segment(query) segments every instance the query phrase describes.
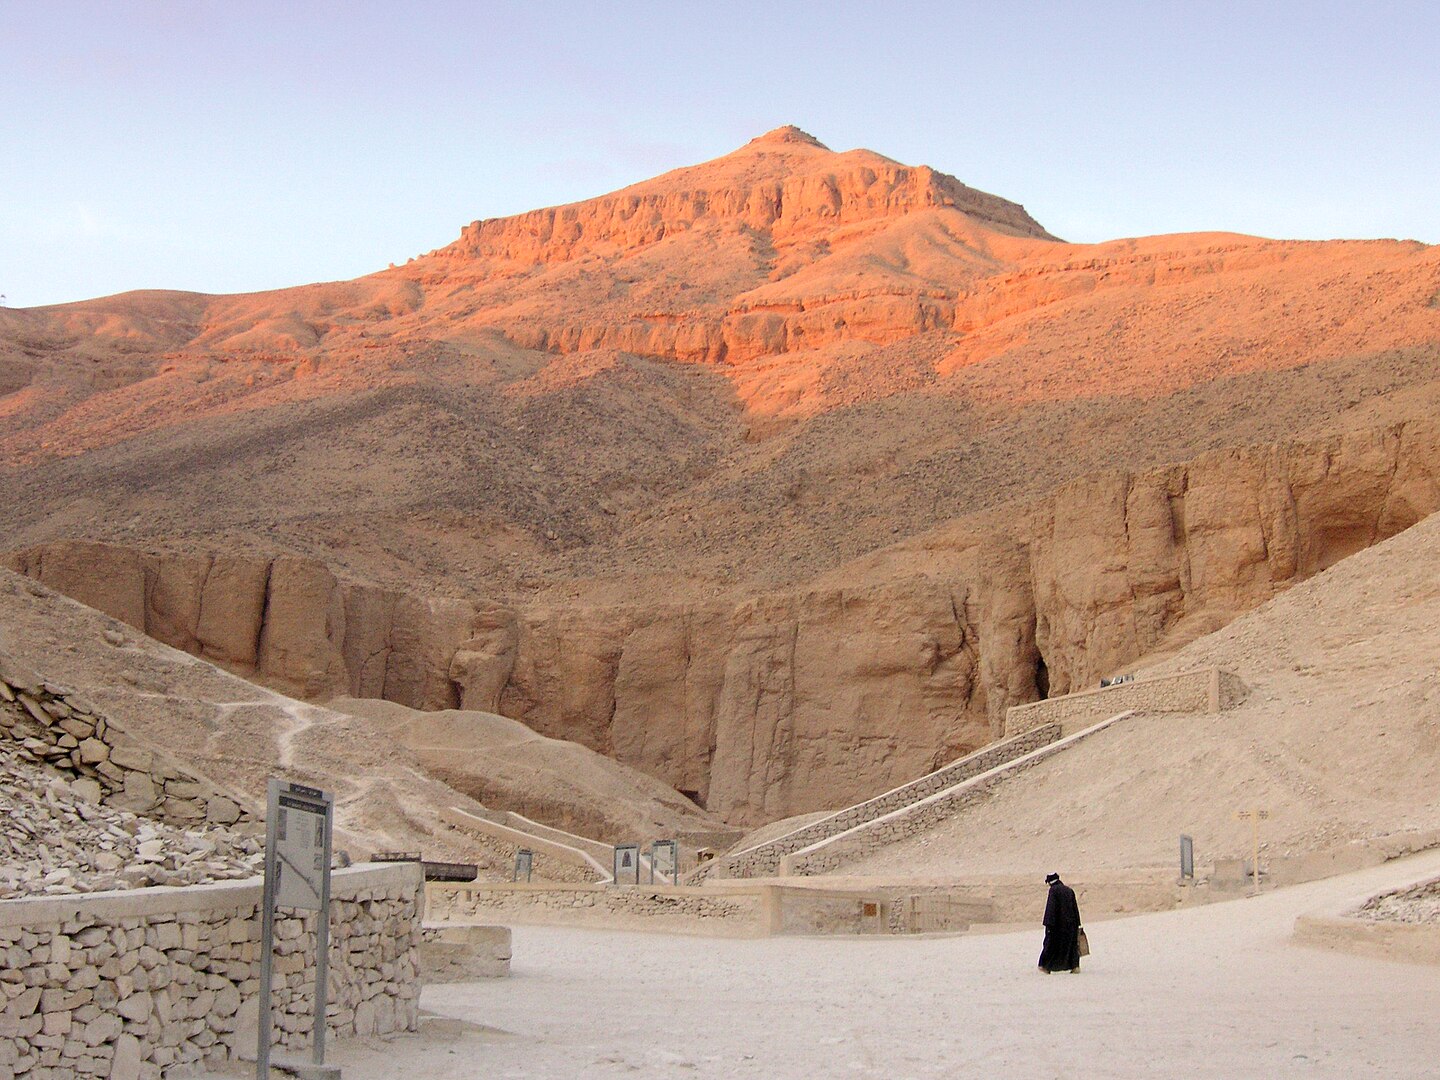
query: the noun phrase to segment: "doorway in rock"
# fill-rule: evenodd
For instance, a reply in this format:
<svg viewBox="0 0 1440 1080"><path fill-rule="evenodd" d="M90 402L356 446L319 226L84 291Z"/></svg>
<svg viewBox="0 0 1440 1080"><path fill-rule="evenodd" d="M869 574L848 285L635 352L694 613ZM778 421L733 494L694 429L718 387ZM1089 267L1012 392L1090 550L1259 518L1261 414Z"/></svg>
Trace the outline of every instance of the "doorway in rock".
<svg viewBox="0 0 1440 1080"><path fill-rule="evenodd" d="M1048 668L1043 657L1037 653L1035 666L1034 680L1039 700L1043 700L1049 698L1050 682Z"/></svg>
<svg viewBox="0 0 1440 1080"><path fill-rule="evenodd" d="M705 809L705 804L698 791L687 789L678 789L680 794L701 809Z"/></svg>

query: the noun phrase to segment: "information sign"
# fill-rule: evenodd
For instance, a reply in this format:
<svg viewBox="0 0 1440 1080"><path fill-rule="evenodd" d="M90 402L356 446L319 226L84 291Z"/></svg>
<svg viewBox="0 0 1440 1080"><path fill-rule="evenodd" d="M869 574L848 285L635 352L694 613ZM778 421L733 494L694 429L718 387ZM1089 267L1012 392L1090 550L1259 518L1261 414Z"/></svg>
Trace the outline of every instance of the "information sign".
<svg viewBox="0 0 1440 1080"><path fill-rule="evenodd" d="M330 823L330 804L307 794L316 789L304 789L305 794L283 791L277 795L277 817L275 831L275 902L276 906L315 911L322 910L324 883L328 875L328 834Z"/></svg>
<svg viewBox="0 0 1440 1080"><path fill-rule="evenodd" d="M271 779L268 784L262 922L260 995L258 1006L256 1073L258 1080L269 1079L272 1027L271 1000L275 907L316 912L315 979L312 1056L315 1067L324 1066L328 981L329 909L333 806L333 795L313 787Z"/></svg>
<svg viewBox="0 0 1440 1080"><path fill-rule="evenodd" d="M652 842L650 857L650 884L669 879L675 884L679 885L678 854L678 843L674 840L660 840Z"/></svg>
<svg viewBox="0 0 1440 1080"><path fill-rule="evenodd" d="M615 846L612 878L615 884L639 884L639 844L623 844Z"/></svg>
<svg viewBox="0 0 1440 1080"><path fill-rule="evenodd" d="M516 854L514 872L512 880L529 882L531 878L533 862L533 852L529 849L518 849Z"/></svg>
<svg viewBox="0 0 1440 1080"><path fill-rule="evenodd" d="M1180 840L1180 875L1182 879L1193 879L1194 873L1193 839L1187 835L1181 835Z"/></svg>

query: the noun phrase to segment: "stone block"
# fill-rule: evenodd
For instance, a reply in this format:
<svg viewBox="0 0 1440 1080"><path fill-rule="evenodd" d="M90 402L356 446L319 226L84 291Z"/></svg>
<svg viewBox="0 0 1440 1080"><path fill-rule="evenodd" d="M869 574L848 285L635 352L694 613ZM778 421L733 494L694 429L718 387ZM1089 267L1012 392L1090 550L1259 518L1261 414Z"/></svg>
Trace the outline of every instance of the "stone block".
<svg viewBox="0 0 1440 1080"><path fill-rule="evenodd" d="M129 743L121 743L111 747L109 758L116 766L128 770L137 771L148 774L152 770L154 754L149 750Z"/></svg>

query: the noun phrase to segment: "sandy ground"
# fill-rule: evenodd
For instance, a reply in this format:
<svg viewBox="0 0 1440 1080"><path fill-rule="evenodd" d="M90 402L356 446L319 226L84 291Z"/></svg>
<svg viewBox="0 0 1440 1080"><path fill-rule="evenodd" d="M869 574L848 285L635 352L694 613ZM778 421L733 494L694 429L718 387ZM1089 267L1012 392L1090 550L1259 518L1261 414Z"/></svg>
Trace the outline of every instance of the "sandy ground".
<svg viewBox="0 0 1440 1080"><path fill-rule="evenodd" d="M1039 931L918 939L783 939L732 941L554 928L516 929L512 979L427 988L422 1004L435 1015L423 1036L342 1046L334 1057L348 1080L379 1080L403 1075L448 1080L482 1076L498 1078L652 1077L757 1078L1088 1077L1389 1077L1435 1077L1440 1043L1434 1003L1440 999L1440 968L1360 958L1288 944L1295 916L1440 869L1440 853L1429 853L1368 871L1224 904L1090 925L1093 954L1081 975L1042 976L1034 968Z"/></svg>

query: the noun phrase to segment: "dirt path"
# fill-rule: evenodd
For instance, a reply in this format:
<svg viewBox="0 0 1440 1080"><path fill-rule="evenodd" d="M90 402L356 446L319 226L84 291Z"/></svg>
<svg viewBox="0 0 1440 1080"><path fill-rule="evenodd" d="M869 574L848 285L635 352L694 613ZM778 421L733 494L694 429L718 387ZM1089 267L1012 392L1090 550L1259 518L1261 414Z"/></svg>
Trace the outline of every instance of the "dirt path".
<svg viewBox="0 0 1440 1080"><path fill-rule="evenodd" d="M1433 1077L1440 1041L1433 1010L1440 995L1440 968L1368 960L1288 944L1295 914L1440 869L1440 851L1368 871L1225 904L1092 925L1094 952L1081 976L1041 976L1034 967L1040 937L1037 931L930 939L787 939L732 941L551 928L517 928L512 979L427 989L422 1004L440 1017L423 1037L342 1047L336 1057L348 1080L381 1080L392 1076L531 1078L611 1077L784 1078L850 1077L880 1080L966 1076L1044 1078L1232 1077Z"/></svg>

